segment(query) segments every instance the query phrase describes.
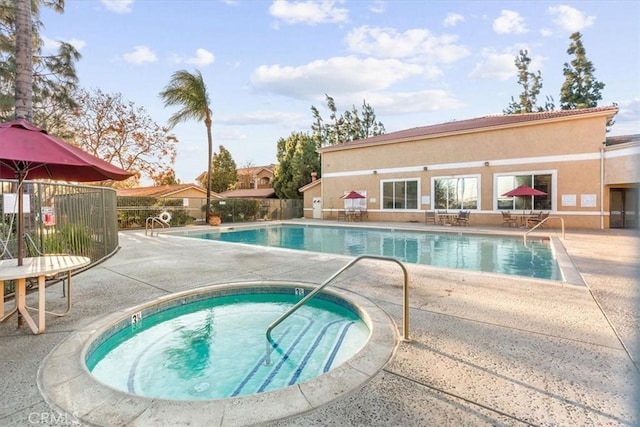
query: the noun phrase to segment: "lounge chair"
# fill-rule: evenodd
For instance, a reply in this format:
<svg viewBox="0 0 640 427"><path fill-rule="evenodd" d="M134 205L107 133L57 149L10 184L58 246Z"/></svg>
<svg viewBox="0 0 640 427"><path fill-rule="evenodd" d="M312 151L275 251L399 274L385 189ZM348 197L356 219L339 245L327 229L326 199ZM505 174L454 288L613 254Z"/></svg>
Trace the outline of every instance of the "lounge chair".
<svg viewBox="0 0 640 427"><path fill-rule="evenodd" d="M429 224L430 223L435 225L436 223L436 215L435 211L426 211L425 214L425 224Z"/></svg>
<svg viewBox="0 0 640 427"><path fill-rule="evenodd" d="M517 221L517 219L511 215L512 214L508 211L502 211L502 217L503 223L502 221L502 226L506 225L510 227L516 227L518 226Z"/></svg>

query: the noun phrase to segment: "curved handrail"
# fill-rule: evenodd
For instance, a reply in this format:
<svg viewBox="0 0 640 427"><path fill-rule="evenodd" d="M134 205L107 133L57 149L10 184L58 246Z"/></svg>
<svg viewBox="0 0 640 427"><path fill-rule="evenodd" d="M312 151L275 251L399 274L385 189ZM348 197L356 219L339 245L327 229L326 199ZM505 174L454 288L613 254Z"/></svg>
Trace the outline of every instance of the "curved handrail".
<svg viewBox="0 0 640 427"><path fill-rule="evenodd" d="M541 221L533 227L524 233L523 237L525 246L526 246L527 242L527 235L551 219L560 219L561 223L562 234L562 238L565 239L565 227L564 220L562 217L556 216L549 216Z"/></svg>
<svg viewBox="0 0 640 427"><path fill-rule="evenodd" d="M363 259L373 259L396 262L402 269L404 274L403 297L403 335L402 340L406 342L410 342L409 333L409 314L408 291L408 273L406 267L398 260L394 258L372 255L360 255L348 263L315 289L308 294L268 326L266 331L267 343L267 355L270 355L271 344L273 340L271 337L271 331L283 321L318 293L347 269Z"/></svg>
<svg viewBox="0 0 640 427"><path fill-rule="evenodd" d="M151 227L151 231L150 235L153 236L154 228L154 224L160 224L163 230L165 226L170 228L170 224L169 223L164 221L159 217L149 217L146 219L145 226L145 234L146 236L149 229Z"/></svg>

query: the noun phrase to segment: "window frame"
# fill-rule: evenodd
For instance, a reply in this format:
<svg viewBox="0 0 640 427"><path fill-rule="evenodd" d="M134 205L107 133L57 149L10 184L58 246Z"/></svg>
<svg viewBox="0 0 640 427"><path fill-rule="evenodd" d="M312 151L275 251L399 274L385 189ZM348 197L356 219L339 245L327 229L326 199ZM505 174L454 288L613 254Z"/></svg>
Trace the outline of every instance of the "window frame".
<svg viewBox="0 0 640 427"><path fill-rule="evenodd" d="M493 192L492 207L494 211L503 211L506 209L499 209L498 204L498 199L502 197L498 189L498 178L511 176L512 177L527 175L531 176L532 182L535 178L535 176L550 175L551 179L550 185L551 191L549 198L551 205L551 209L542 209L545 211L551 211L555 212L557 209L557 170L553 169L554 170L529 170L494 173L493 180ZM535 208L535 205L532 210L541 210ZM516 210L516 208L512 208L508 210Z"/></svg>
<svg viewBox="0 0 640 427"><path fill-rule="evenodd" d="M482 183L481 174L466 174L464 175L449 175L435 176L431 177L431 202L430 207L433 209L460 210L469 210L480 211L482 204L482 187L481 189ZM460 208L440 208L436 207L436 199L435 184L436 180L443 180L445 179L449 180L454 179L476 179L477 187L477 202L475 208L468 208L464 207Z"/></svg>
<svg viewBox="0 0 640 427"><path fill-rule="evenodd" d="M392 212L415 212L420 211L421 202L421 182L420 178L416 177L412 177L410 178L404 178L388 179L380 180L380 209L383 211ZM416 193L415 208L388 208L384 206L385 200L384 185L388 183L397 183L402 182L406 184L409 182L416 182ZM406 196L405 194L404 204L406 207L407 203Z"/></svg>

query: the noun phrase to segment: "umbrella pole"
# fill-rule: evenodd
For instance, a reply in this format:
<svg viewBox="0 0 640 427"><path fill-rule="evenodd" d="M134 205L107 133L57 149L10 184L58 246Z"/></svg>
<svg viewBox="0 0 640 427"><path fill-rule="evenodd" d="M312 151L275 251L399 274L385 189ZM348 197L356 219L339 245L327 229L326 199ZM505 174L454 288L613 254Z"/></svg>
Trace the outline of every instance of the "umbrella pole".
<svg viewBox="0 0 640 427"><path fill-rule="evenodd" d="M24 239L23 197L23 189L24 173L20 170L18 178L18 209L17 240L17 248L18 254L17 263L18 267L23 265Z"/></svg>

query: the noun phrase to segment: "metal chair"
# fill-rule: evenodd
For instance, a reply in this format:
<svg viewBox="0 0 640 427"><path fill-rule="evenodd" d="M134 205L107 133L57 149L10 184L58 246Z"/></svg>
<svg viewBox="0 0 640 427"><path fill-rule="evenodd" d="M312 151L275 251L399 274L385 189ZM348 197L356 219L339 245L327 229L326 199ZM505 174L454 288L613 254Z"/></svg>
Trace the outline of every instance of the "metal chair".
<svg viewBox="0 0 640 427"><path fill-rule="evenodd" d="M436 215L435 211L426 211L425 214L425 224L429 224L430 223L435 225L436 223Z"/></svg>
<svg viewBox="0 0 640 427"><path fill-rule="evenodd" d="M502 226L506 225L510 227L516 227L518 226L516 218L513 217L509 211L502 211L502 221L503 219Z"/></svg>

